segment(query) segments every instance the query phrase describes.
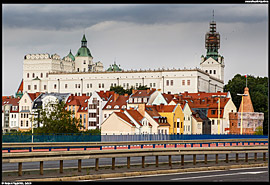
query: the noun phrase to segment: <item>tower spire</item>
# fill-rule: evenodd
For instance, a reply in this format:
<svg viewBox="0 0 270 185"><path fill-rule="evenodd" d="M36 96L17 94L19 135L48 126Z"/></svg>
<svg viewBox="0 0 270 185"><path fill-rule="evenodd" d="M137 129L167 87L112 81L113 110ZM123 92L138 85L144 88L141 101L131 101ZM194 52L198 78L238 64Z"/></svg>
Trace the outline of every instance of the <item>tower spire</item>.
<svg viewBox="0 0 270 185"><path fill-rule="evenodd" d="M213 20L212 20L214 23L214 8L213 11Z"/></svg>

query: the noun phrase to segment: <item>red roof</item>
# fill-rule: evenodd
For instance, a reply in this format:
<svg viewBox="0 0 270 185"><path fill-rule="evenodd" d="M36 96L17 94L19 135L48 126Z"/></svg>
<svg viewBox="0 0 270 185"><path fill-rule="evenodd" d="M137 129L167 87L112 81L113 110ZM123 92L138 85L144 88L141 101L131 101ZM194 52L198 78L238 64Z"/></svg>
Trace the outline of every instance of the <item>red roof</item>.
<svg viewBox="0 0 270 185"><path fill-rule="evenodd" d="M17 106L17 110L15 111L13 111L11 108L10 112L16 113L15 112L19 112L19 102L20 98L16 98L9 96L5 96L3 97L2 98L2 106L5 105L10 105L11 103L11 106ZM3 113L3 110L2 111Z"/></svg>
<svg viewBox="0 0 270 185"><path fill-rule="evenodd" d="M129 95L119 95L115 93L111 99L110 97L110 99L104 107L103 109L105 110L118 109L118 110L123 108L122 107L124 104L125 106L127 105L127 101L129 97ZM111 108L107 108L110 106L111 106ZM120 108L115 107L117 106Z"/></svg>
<svg viewBox="0 0 270 185"><path fill-rule="evenodd" d="M16 93L23 92L23 78L18 89Z"/></svg>
<svg viewBox="0 0 270 185"><path fill-rule="evenodd" d="M139 124L140 124L141 127L142 125L141 120L144 118L137 110L126 110L129 115Z"/></svg>
<svg viewBox="0 0 270 185"><path fill-rule="evenodd" d="M87 112L88 110L88 99L91 97L89 96L84 95L86 94L82 94L82 96L76 96L72 94L72 95L69 96L66 103L67 106L71 105L75 105L79 107L77 112Z"/></svg>
<svg viewBox="0 0 270 185"><path fill-rule="evenodd" d="M103 99L104 101L108 101L111 96L112 95L116 92L112 91L104 91L106 92L102 91L100 91L96 93L101 97L99 98Z"/></svg>
<svg viewBox="0 0 270 185"><path fill-rule="evenodd" d="M125 113L121 112L113 112L119 117L133 126L135 126L135 124L129 119Z"/></svg>
<svg viewBox="0 0 270 185"><path fill-rule="evenodd" d="M28 93L28 94L32 101L33 101L41 94L43 94L41 92L38 92L34 93Z"/></svg>
<svg viewBox="0 0 270 185"><path fill-rule="evenodd" d="M156 91L156 89L149 89L145 90L138 90L132 94L132 97L149 97L152 93Z"/></svg>

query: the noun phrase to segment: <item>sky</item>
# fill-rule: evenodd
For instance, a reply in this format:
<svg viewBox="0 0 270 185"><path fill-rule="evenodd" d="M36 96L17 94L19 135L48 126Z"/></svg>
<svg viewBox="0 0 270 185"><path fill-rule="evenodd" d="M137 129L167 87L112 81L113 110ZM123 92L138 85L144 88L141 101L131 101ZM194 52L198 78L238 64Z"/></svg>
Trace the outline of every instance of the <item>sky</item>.
<svg viewBox="0 0 270 185"><path fill-rule="evenodd" d="M87 45L91 52L94 62L102 61L105 69L115 62L124 70L139 69L178 68L182 69L199 67L202 55L206 56L205 41L205 35L209 30L209 24L213 17L213 9L218 32L220 33L220 45L219 54L224 57L225 69L225 84L237 74L257 76L263 77L268 76L268 4L2 4L2 95L15 95L23 76L23 60L25 55L41 53L58 54L62 58L70 52L70 48L74 56L80 47L83 34L86 34Z"/></svg>

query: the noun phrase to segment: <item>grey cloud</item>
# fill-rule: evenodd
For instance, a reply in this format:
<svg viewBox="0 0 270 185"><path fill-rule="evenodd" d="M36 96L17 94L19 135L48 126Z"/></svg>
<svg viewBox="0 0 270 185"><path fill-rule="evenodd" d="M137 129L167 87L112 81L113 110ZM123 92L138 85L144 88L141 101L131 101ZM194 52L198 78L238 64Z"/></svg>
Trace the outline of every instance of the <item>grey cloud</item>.
<svg viewBox="0 0 270 185"><path fill-rule="evenodd" d="M61 5L41 4L37 4L33 5L4 5L3 12L3 25L12 28L22 28L24 27L37 29L60 30L62 29L69 30L84 28L89 27L103 21L119 21L132 22L140 24L167 24L181 22L209 22L212 17L212 10L215 9L216 13L216 17L219 22L256 22L265 21L267 18L265 14L267 10L267 5L257 6L256 12L255 10L249 7L252 5L241 6L237 5L202 5L198 4L194 5L182 4L171 4L167 5L161 4L130 4L119 5L109 4L93 4L95 5L88 4L84 5L78 4L73 5L65 4Z"/></svg>

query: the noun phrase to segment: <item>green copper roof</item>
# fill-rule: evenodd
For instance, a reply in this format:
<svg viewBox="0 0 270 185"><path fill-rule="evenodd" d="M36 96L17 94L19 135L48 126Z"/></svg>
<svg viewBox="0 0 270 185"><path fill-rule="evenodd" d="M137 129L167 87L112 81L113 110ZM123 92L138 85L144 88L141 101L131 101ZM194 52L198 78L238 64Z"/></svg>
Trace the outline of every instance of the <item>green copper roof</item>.
<svg viewBox="0 0 270 185"><path fill-rule="evenodd" d="M118 67L118 64L117 66L115 62L112 66L111 64L110 67L106 70L110 72L114 71L112 72L118 72L123 70L120 68L120 64Z"/></svg>
<svg viewBox="0 0 270 185"><path fill-rule="evenodd" d="M83 47L79 48L79 49L76 55L75 54L76 57L81 56L86 57L84 56L88 57L92 57L92 56L89 49L86 47Z"/></svg>
<svg viewBox="0 0 270 185"><path fill-rule="evenodd" d="M85 57L92 57L90 50L87 48L87 41L84 33L82 40L81 41L81 46L77 52L76 56L75 54L76 57L80 56Z"/></svg>
<svg viewBox="0 0 270 185"><path fill-rule="evenodd" d="M83 42L87 42L85 35L84 33L82 40L80 41Z"/></svg>
<svg viewBox="0 0 270 185"><path fill-rule="evenodd" d="M68 53L67 57L70 57L74 62L75 60L75 58L70 49L69 55Z"/></svg>

